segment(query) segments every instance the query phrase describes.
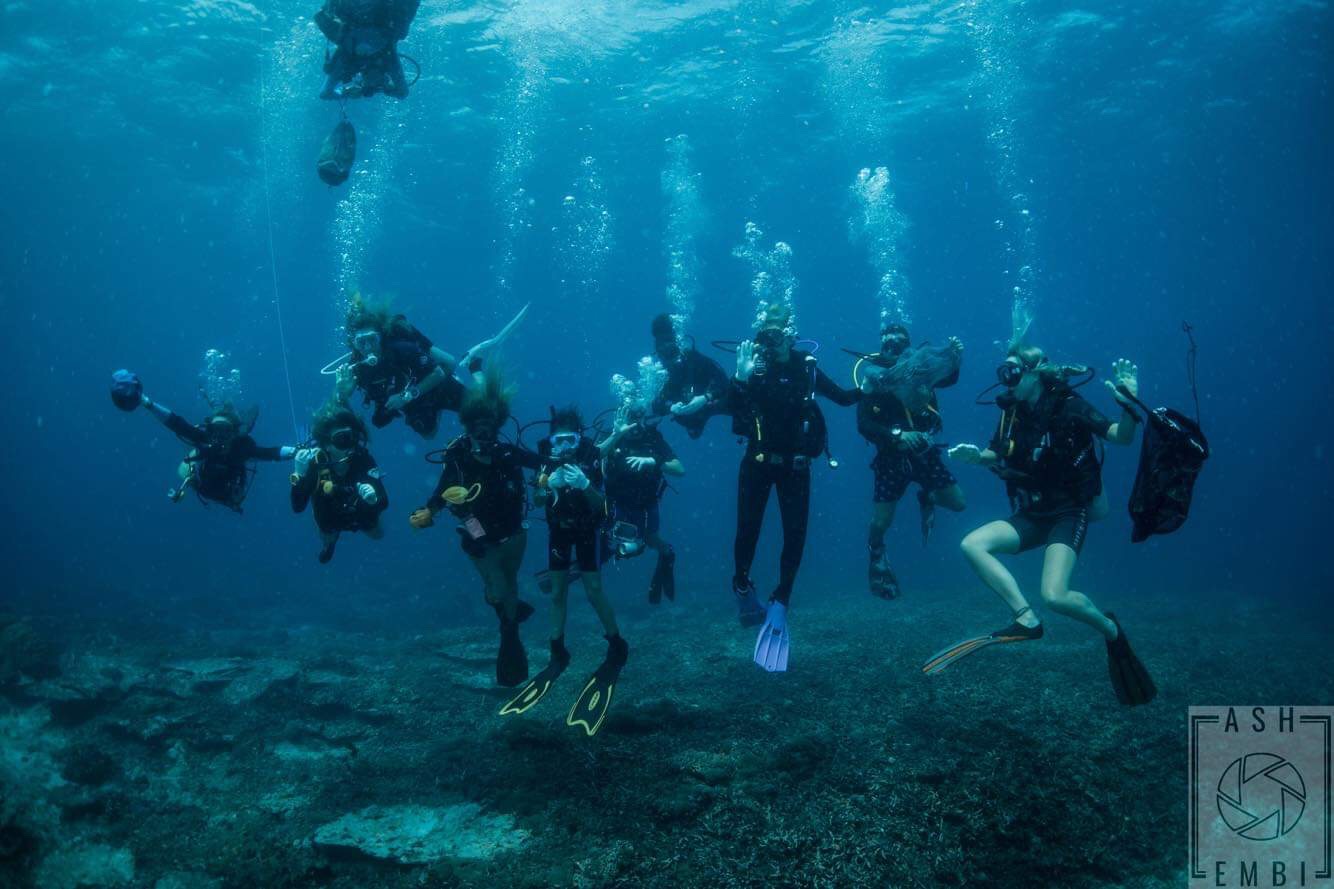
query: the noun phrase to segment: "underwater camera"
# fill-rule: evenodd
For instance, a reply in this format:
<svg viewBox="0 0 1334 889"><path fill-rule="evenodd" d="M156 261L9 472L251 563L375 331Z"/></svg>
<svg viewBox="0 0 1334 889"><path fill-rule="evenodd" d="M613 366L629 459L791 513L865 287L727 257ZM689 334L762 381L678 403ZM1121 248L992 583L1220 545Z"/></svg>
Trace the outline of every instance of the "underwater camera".
<svg viewBox="0 0 1334 889"><path fill-rule="evenodd" d="M610 539L617 558L626 559L641 555L645 549L645 543L635 525L622 521L618 521L613 526L610 532Z"/></svg>

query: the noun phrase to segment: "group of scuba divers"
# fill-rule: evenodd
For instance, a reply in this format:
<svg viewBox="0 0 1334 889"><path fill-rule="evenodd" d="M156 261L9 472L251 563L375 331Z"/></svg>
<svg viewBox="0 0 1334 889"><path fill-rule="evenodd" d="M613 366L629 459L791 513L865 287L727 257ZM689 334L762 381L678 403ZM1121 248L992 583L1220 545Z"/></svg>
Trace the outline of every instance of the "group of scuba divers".
<svg viewBox="0 0 1334 889"><path fill-rule="evenodd" d="M1107 514L1098 441L1125 446L1136 436L1138 371L1128 360L1116 361L1106 386L1121 410L1113 421L1075 391L1093 372L1052 362L1037 347L1016 344L996 370L1000 419L989 445L936 443L943 426L935 391L957 383L964 347L959 340L913 346L902 323L883 325L878 352L858 355L853 388L842 388L826 375L782 304L763 307L752 340L714 343L736 355L732 375L698 350L668 314L651 323L660 387L651 397L619 405L613 418L586 425L577 407L551 408L547 433L533 450L523 444L524 427L510 417L512 396L493 357L524 315L456 361L397 313L355 297L346 320L348 354L336 361L334 394L313 418L309 440L298 446L262 447L249 435L252 421L225 404L196 426L146 395L136 374L122 370L113 375L112 400L125 411L143 406L189 446L172 500L192 491L201 499L240 511L258 461L293 460L290 495L295 513L311 507L321 540L320 562L330 561L341 533L358 531L379 539L389 498L369 446L368 426L350 402L359 390L377 429L399 418L425 439L436 434L443 411L457 412L463 433L427 458L442 468L437 486L408 519L414 529L427 529L449 513L499 620L498 684L520 689L500 713L520 714L537 705L571 661L565 640L568 587L579 579L605 631L608 654L572 706L566 722L593 735L602 725L628 651L600 578L605 561L657 552L648 600L675 599L675 550L660 534L659 502L669 478L686 471L659 427L668 420L698 440L712 416L726 415L744 448L739 470L732 589L742 626L759 627L753 660L766 671L786 671L790 650L789 605L806 541L813 464L828 456L826 423L817 398L857 410L857 430L876 448L868 579L871 594L892 600L900 591L883 542L900 498L915 484L924 536L930 534L935 508L963 511L965 496L945 460L989 468L1004 480L1014 513L967 533L960 546L970 566L1013 612L1008 626L949 646L924 663L931 675L986 646L1041 639L1044 626L1000 556L1044 548L1040 598L1050 609L1091 626L1105 638L1111 679L1118 701L1129 706L1148 703L1157 691L1115 617L1069 586L1089 525ZM548 534L546 568L538 581L553 603L549 664L532 678L519 627L535 610L518 596L531 507L543 507ZM758 595L751 568L771 491L775 491L783 530L778 579L766 603Z"/></svg>

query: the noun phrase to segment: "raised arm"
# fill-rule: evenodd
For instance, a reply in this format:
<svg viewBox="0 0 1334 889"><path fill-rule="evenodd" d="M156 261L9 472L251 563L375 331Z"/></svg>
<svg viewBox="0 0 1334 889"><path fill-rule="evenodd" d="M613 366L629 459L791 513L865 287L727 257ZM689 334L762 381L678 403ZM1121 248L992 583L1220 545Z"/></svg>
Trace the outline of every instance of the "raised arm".
<svg viewBox="0 0 1334 889"><path fill-rule="evenodd" d="M815 389L816 393L841 406L851 406L857 404L862 398L862 393L860 389L843 389L836 384L821 370L817 367L815 371Z"/></svg>
<svg viewBox="0 0 1334 889"><path fill-rule="evenodd" d="M1136 429L1140 421L1133 408L1133 399L1138 398L1138 370L1136 365L1126 359L1119 359L1114 362L1112 379L1105 382L1107 387L1122 409L1122 416L1107 428L1105 438L1110 444L1127 445L1133 442Z"/></svg>
<svg viewBox="0 0 1334 889"><path fill-rule="evenodd" d="M205 431L191 424L165 406L150 399L147 395L143 395L141 404L170 431L182 439L196 446L201 446L206 443L207 437Z"/></svg>

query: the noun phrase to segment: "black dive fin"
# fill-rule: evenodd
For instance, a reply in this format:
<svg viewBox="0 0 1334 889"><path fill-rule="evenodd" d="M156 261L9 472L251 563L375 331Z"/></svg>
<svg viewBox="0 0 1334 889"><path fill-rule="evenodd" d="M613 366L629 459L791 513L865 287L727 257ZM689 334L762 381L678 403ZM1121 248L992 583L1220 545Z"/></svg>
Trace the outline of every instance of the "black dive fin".
<svg viewBox="0 0 1334 889"><path fill-rule="evenodd" d="M1118 631L1117 639L1106 642L1108 659L1109 676L1118 701L1125 706L1136 706L1150 703L1157 694L1156 686L1147 670L1132 650L1125 634L1115 616L1109 612L1106 616L1116 624Z"/></svg>
<svg viewBox="0 0 1334 889"><path fill-rule="evenodd" d="M966 656L991 645L1031 641L1042 638L1044 630L1041 624L1035 627L1026 627L1017 621L1002 629L985 635L962 640L938 652L925 662L922 667L922 672L929 676L939 673L952 664Z"/></svg>

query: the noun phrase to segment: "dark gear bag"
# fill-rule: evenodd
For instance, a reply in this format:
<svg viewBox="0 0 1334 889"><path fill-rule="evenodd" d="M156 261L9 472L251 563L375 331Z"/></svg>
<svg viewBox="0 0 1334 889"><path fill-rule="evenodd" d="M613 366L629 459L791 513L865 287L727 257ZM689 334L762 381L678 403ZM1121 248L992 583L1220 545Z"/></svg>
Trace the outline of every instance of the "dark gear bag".
<svg viewBox="0 0 1334 889"><path fill-rule="evenodd" d="M1129 512L1133 523L1132 542L1141 542L1155 534L1166 534L1176 530L1186 521L1192 500L1194 485L1210 453L1208 443L1198 422L1171 408L1150 409L1122 387L1121 391L1145 412L1145 429L1137 474L1129 502ZM1190 383L1195 397L1198 419L1198 397L1195 378L1196 347L1189 324L1182 326L1191 340L1188 361Z"/></svg>
<svg viewBox="0 0 1334 889"><path fill-rule="evenodd" d="M356 149L356 134L351 122L345 119L337 124L323 143L317 162L317 173L324 182L331 186L340 185L348 179L355 161Z"/></svg>
<svg viewBox="0 0 1334 889"><path fill-rule="evenodd" d="M1209 454L1208 443L1197 423L1174 409L1162 407L1152 411L1136 400L1148 415L1137 474L1129 502L1129 512L1133 522L1132 542L1140 542L1155 534L1165 534L1177 530L1186 520L1192 499L1195 482Z"/></svg>

